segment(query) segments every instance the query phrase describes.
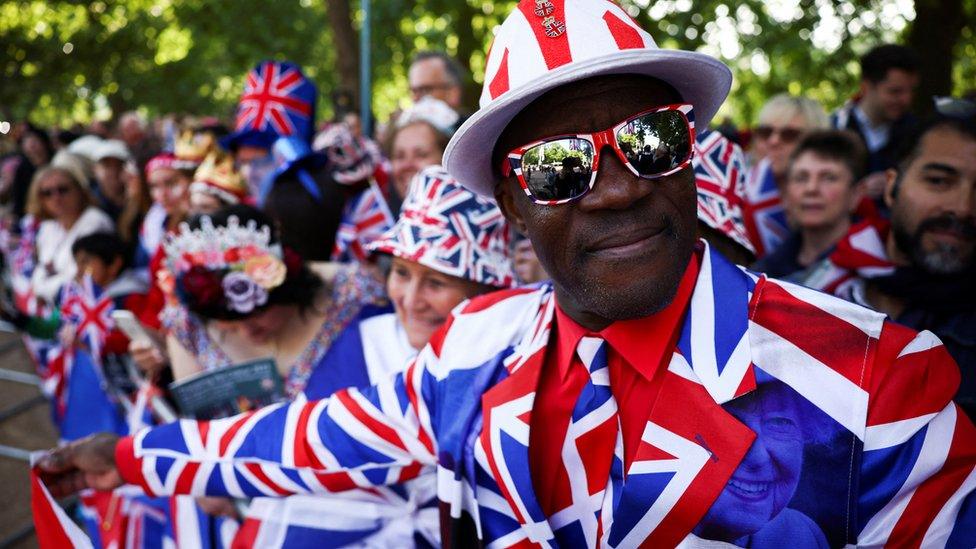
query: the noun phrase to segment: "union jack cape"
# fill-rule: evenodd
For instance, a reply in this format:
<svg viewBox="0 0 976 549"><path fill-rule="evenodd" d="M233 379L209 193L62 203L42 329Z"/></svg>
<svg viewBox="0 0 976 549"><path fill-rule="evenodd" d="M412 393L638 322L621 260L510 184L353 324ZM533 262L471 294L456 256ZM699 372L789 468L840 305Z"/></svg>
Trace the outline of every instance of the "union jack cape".
<svg viewBox="0 0 976 549"><path fill-rule="evenodd" d="M791 546L976 546L976 432L951 399L960 376L938 338L885 322L883 315L820 293L750 273L733 265L701 243L699 274L678 340L636 454L619 492L604 500L603 523L610 547L700 545L704 539L761 547L790 539ZM492 293L462 304L404 372L369 389L340 391L325 401L276 405L246 415L210 422L181 421L120 440L115 458L123 477L153 494L180 493L244 496L326 493L353 487L379 486L412 478L423 466L436 466L443 521L444 543L468 547L476 537L487 547L556 546L552 528L537 502L529 469L528 444L537 384L549 339L555 303L551 285ZM755 476L764 464L777 466L767 478Z"/></svg>

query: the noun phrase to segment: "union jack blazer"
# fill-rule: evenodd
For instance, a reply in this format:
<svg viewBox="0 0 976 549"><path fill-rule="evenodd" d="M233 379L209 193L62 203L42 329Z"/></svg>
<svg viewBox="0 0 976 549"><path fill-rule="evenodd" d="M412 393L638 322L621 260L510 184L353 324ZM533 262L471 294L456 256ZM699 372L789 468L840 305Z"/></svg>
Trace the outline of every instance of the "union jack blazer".
<svg viewBox="0 0 976 549"><path fill-rule="evenodd" d="M699 248L700 271L678 341L640 443L617 494L590 494L603 499L603 545L618 547L699 546L708 539L752 547L781 546L786 538L794 546L976 546L976 436L972 425L951 400L959 372L936 337L887 323L882 315L820 293L753 274L733 265L702 243ZM469 546L472 536L488 547L556 546L551 520L540 511L529 470L528 445L536 389L552 325L555 302L550 285L491 293L461 305L404 372L368 389L341 391L325 401L276 405L246 415L210 422L184 421L145 431L119 442L115 459L124 478L153 494L181 493L246 496L322 493L401 482L429 465L437 466L440 498L445 545ZM560 516L561 526L575 518Z"/></svg>

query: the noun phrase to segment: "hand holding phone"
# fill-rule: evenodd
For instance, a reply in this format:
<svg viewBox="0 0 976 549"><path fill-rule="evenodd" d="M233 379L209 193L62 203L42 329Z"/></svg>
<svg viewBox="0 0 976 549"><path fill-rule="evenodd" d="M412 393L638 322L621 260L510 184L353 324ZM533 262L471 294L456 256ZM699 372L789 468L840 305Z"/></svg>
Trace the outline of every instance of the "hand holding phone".
<svg viewBox="0 0 976 549"><path fill-rule="evenodd" d="M118 328L132 341L144 341L148 343L153 343L154 339L152 337L131 311L118 309L111 312L112 318Z"/></svg>

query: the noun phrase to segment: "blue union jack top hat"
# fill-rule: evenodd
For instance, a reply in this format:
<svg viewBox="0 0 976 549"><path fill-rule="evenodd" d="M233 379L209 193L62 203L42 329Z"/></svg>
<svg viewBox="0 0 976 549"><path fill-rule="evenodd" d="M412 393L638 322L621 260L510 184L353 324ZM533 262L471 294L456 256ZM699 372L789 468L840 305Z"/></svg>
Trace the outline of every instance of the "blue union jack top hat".
<svg viewBox="0 0 976 549"><path fill-rule="evenodd" d="M266 60L259 63L248 73L244 91L238 104L234 131L220 141L221 146L228 150L234 150L241 146L247 145L270 149L277 138L295 136L310 142L314 131L317 93L316 87L301 71L300 67L292 63Z"/></svg>
<svg viewBox="0 0 976 549"><path fill-rule="evenodd" d="M444 166L462 185L483 196L492 196L496 178L491 161L492 150L500 134L514 117L535 99L552 89L595 76L619 74L638 74L651 76L670 84L680 95L683 101L692 104L699 127L705 128L726 97L731 84L731 72L723 63L709 56L694 52L658 48L651 36L637 25L623 9L610 0L522 0L498 29L488 55L480 107L455 133L444 154Z"/></svg>
<svg viewBox="0 0 976 549"><path fill-rule="evenodd" d="M511 229L494 201L480 197L462 187L438 165L422 170L412 181L396 224L382 236L368 245L370 251L385 253L421 264L444 274L496 287L511 287L515 282L510 253Z"/></svg>

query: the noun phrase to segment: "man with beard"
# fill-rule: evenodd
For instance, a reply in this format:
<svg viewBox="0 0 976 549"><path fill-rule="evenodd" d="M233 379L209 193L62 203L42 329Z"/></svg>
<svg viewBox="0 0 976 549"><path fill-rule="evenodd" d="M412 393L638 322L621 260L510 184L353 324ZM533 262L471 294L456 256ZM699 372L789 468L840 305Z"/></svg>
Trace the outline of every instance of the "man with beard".
<svg viewBox="0 0 976 549"><path fill-rule="evenodd" d="M961 369L962 380L956 400L973 418L976 413L976 121L972 118L937 118L921 129L896 170L888 170L884 198L891 211L891 223L881 220L868 220L854 227L831 255L802 283L885 313L897 322L917 330L930 330L940 338Z"/></svg>
<svg viewBox="0 0 976 549"><path fill-rule="evenodd" d="M976 455L974 427L950 400L956 389L956 368L936 338L885 321L883 315L833 297L753 274L733 265L696 236L696 189L692 158L696 124L707 125L730 89L731 73L722 63L700 53L661 49L616 3L606 0L522 0L498 30L486 66L481 108L458 130L445 153L444 165L468 190L496 200L508 221L528 236L553 282L483 295L458 306L406 370L371 388L342 390L324 401L275 405L247 415L210 422L181 421L122 439L101 435L53 452L40 465L57 493L84 487L112 488L126 481L154 493L179 492L233 496L323 492L403 482L427 466L437 466L444 545L451 547L637 547L712 546L717 540L757 547L882 546L976 546L976 506L971 505ZM559 148L576 152L589 173L584 185L546 185L522 176L522 161ZM670 155L658 165L637 165L625 154L622 142L653 150L663 143ZM423 215L448 224L452 218L432 205ZM829 452L810 447L826 440Z"/></svg>

